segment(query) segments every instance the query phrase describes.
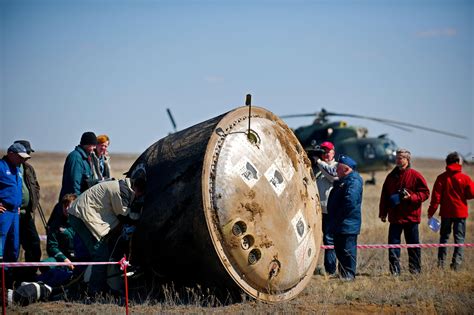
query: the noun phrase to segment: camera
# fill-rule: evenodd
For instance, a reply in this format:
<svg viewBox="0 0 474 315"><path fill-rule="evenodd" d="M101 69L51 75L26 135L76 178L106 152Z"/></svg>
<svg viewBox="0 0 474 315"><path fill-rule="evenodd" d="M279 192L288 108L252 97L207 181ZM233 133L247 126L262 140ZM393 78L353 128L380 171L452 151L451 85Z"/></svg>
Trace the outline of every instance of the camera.
<svg viewBox="0 0 474 315"><path fill-rule="evenodd" d="M410 195L408 191L404 188L400 188L402 189L399 189L398 193L401 200L402 198L402 200L406 197Z"/></svg>
<svg viewBox="0 0 474 315"><path fill-rule="evenodd" d="M403 201L405 197L410 195L408 191L404 188L398 189L395 193L390 196L390 199L392 206L397 206Z"/></svg>
<svg viewBox="0 0 474 315"><path fill-rule="evenodd" d="M322 159L322 157L325 152L325 150L318 145L314 145L316 146L313 146L307 150L307 153L309 157L317 157L321 159Z"/></svg>

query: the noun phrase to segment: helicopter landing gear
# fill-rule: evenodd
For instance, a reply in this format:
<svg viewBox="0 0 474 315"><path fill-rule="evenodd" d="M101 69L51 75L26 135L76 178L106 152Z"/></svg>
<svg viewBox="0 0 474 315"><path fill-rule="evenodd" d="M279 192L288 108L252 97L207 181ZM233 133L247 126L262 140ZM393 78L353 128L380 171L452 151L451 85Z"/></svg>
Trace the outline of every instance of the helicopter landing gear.
<svg viewBox="0 0 474 315"><path fill-rule="evenodd" d="M376 172L372 172L371 175L372 175L371 179L366 180L365 183L365 184L370 185L374 185L376 184L375 173Z"/></svg>

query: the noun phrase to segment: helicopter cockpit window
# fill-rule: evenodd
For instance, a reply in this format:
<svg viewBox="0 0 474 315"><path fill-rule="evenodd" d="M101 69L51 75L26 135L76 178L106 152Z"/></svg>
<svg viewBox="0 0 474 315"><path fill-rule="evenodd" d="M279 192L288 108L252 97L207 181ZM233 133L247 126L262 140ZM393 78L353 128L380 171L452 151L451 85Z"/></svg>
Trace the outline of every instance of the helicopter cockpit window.
<svg viewBox="0 0 474 315"><path fill-rule="evenodd" d="M387 141L385 141L383 145L384 145L385 153L387 157L387 161L390 163L394 163L395 161L397 147L394 141L387 139Z"/></svg>
<svg viewBox="0 0 474 315"><path fill-rule="evenodd" d="M375 149L373 145L371 144L367 144L364 149L364 158L367 159L374 159L376 156Z"/></svg>

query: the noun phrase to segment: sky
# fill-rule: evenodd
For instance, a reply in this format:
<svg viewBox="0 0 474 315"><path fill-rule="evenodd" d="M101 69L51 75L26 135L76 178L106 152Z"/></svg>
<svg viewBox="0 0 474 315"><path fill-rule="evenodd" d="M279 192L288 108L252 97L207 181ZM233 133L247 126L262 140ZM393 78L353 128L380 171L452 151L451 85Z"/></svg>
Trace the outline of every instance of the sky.
<svg viewBox="0 0 474 315"><path fill-rule="evenodd" d="M408 148L415 157L443 158L453 150L474 156L474 1L402 1L182 1L106 0L88 1L0 0L0 149L5 150L15 139L28 139L36 151L70 152L78 144L82 133L86 131L109 135L111 139L109 150L113 153L141 153L152 144L174 131L165 110L170 107L179 129L184 129L244 105L246 93L252 94L252 105L264 107L277 115L319 112L323 108L332 112L372 116L417 124L466 136L467 140L453 138L424 131L407 132L371 121L343 118L351 125L368 127L370 137L386 134L401 147ZM312 123L311 117L284 120L293 128Z"/></svg>

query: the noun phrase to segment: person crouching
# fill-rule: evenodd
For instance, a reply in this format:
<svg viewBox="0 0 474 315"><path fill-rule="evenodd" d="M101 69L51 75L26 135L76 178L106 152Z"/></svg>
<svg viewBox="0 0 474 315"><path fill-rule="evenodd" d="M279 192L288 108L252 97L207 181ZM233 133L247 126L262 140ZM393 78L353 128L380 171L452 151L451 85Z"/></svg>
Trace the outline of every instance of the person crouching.
<svg viewBox="0 0 474 315"><path fill-rule="evenodd" d="M127 178L122 180L114 180L100 183L94 186L82 193L69 209L69 220L70 224L79 236L88 250L93 262L108 262L110 257L109 241L115 241L121 232L120 221L126 220L131 213L132 204L135 199L144 194L144 184L137 183L132 187L131 180ZM107 265L93 265L89 285L89 294L93 297L98 294L107 293L107 288L106 279L107 269Z"/></svg>

